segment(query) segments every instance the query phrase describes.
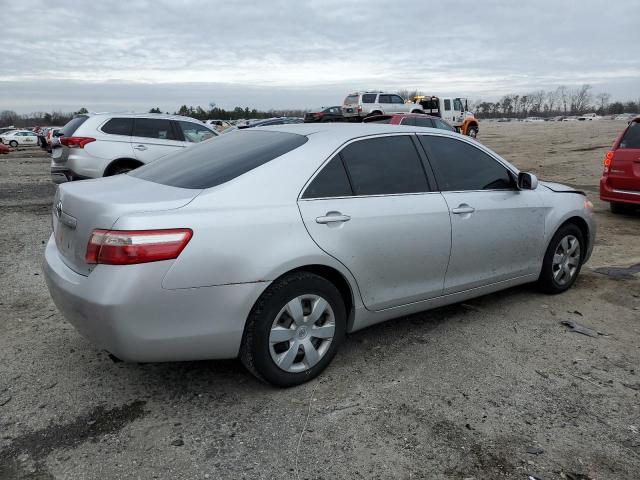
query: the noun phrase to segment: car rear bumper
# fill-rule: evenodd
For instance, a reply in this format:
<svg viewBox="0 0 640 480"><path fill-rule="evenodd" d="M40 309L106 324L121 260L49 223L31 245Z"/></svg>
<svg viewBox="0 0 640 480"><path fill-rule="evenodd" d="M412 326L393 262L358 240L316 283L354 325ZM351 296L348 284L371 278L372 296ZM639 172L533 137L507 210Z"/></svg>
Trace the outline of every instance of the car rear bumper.
<svg viewBox="0 0 640 480"><path fill-rule="evenodd" d="M70 169L65 167L55 167L51 166L51 176L52 182L56 184L60 184L65 183L70 181L79 180L89 179L90 177L79 175Z"/></svg>
<svg viewBox="0 0 640 480"><path fill-rule="evenodd" d="M156 262L136 265L120 266L98 265L87 277L76 273L64 263L52 236L46 247L43 269L51 297L61 313L81 334L99 347L126 361L151 362L235 358L238 354L246 319L253 305L266 286L266 282L170 290L162 288L160 281L173 262Z"/></svg>
<svg viewBox="0 0 640 480"><path fill-rule="evenodd" d="M620 189L616 189L609 185L606 178L604 176L600 181L600 199L604 201L618 203L623 203L640 205L640 191Z"/></svg>

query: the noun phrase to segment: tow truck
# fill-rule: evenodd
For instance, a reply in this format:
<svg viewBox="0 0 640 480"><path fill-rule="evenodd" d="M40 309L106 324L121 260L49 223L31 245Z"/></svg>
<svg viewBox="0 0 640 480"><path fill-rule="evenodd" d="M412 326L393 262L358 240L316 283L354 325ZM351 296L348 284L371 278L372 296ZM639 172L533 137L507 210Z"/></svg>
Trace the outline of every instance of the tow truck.
<svg viewBox="0 0 640 480"><path fill-rule="evenodd" d="M479 122L468 108L468 102L466 98L452 97L440 97L428 95L415 96L415 97L407 102L420 104L424 113L439 117L450 123L458 132L474 138L477 137L479 130Z"/></svg>

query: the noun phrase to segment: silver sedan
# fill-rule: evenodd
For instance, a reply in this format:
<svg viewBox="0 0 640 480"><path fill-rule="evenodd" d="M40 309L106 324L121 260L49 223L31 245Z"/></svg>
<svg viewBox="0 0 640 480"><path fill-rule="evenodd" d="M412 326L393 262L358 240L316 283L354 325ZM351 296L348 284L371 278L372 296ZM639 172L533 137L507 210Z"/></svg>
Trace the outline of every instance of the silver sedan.
<svg viewBox="0 0 640 480"><path fill-rule="evenodd" d="M316 376L331 362L346 334L389 319L464 300L533 281L546 293L560 293L571 287L592 250L596 231L591 204L583 193L563 185L539 182L534 175L519 171L495 153L470 138L436 129L370 124L308 124L258 128L232 132L124 175L61 185L53 203L53 233L46 248L44 269L52 298L65 317L87 338L122 360L142 362L239 358L255 376L278 386L293 386Z"/></svg>

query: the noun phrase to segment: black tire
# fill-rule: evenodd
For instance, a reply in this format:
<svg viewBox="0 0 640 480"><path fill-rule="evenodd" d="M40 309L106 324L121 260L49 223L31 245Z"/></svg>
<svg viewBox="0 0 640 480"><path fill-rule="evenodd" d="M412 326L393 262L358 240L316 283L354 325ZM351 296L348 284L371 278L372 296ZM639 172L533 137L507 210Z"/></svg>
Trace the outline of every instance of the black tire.
<svg viewBox="0 0 640 480"><path fill-rule="evenodd" d="M18 146L18 142L14 140L13 140L9 142L9 146L13 148L17 148Z"/></svg>
<svg viewBox="0 0 640 480"><path fill-rule="evenodd" d="M144 164L134 160L122 159L116 161L107 168L104 174L105 177L126 173L135 169L143 165Z"/></svg>
<svg viewBox="0 0 640 480"><path fill-rule="evenodd" d="M635 206L627 204L622 203L610 202L610 209L612 213L617 214L628 214L632 212L634 210Z"/></svg>
<svg viewBox="0 0 640 480"><path fill-rule="evenodd" d="M572 223L567 223L559 228L550 242L544 257L542 269L536 285L542 292L550 294L557 294L562 293L569 289L575 282L580 272L586 250L586 243L582 232L578 226ZM566 283L561 283L556 280L553 271L553 259L562 240L569 235L575 237L578 241L580 249L580 257L575 272Z"/></svg>
<svg viewBox="0 0 640 480"><path fill-rule="evenodd" d="M479 130L477 126L470 126L467 130L467 136L469 136L472 138L477 138L478 132Z"/></svg>
<svg viewBox="0 0 640 480"><path fill-rule="evenodd" d="M268 287L255 304L247 320L240 350L240 359L247 369L260 380L279 387L289 387L301 384L314 378L324 370L332 360L344 338L346 327L346 310L341 294L333 284L322 277L308 272L300 271L285 275ZM335 323L335 332L327 350L313 367L296 373L288 372L277 366L271 355L269 340L272 326L282 308L290 301L301 295L317 295L327 301L333 312Z"/></svg>
<svg viewBox="0 0 640 480"><path fill-rule="evenodd" d="M369 117L381 115L383 115L383 113L379 111L374 111L370 113L366 116Z"/></svg>

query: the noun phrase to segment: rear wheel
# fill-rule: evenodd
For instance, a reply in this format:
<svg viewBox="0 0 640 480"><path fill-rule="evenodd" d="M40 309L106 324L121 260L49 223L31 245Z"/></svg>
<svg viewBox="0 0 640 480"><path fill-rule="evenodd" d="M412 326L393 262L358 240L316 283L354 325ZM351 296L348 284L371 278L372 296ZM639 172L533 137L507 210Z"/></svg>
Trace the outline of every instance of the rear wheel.
<svg viewBox="0 0 640 480"><path fill-rule="evenodd" d="M9 142L9 145L14 148L17 148L18 146L18 142L14 140L13 140Z"/></svg>
<svg viewBox="0 0 640 480"><path fill-rule="evenodd" d="M104 175L105 177L110 176L126 173L135 169L143 165L141 163L134 160L122 159L124 160L119 160L111 164L106 170Z"/></svg>
<svg viewBox="0 0 640 480"><path fill-rule="evenodd" d="M331 361L344 337L346 325L346 310L340 293L334 285L320 276L306 272L294 272L283 277L272 284L261 296L249 315L240 351L240 359L250 372L260 379L277 386L288 387L300 384L310 380L322 372Z"/></svg>
<svg viewBox="0 0 640 480"><path fill-rule="evenodd" d="M543 262L542 270L538 280L538 286L543 292L553 294L561 293L569 289L573 284L579 274L586 249L585 241L581 230L574 224L570 223L562 226L556 233L552 239L547 249Z"/></svg>

